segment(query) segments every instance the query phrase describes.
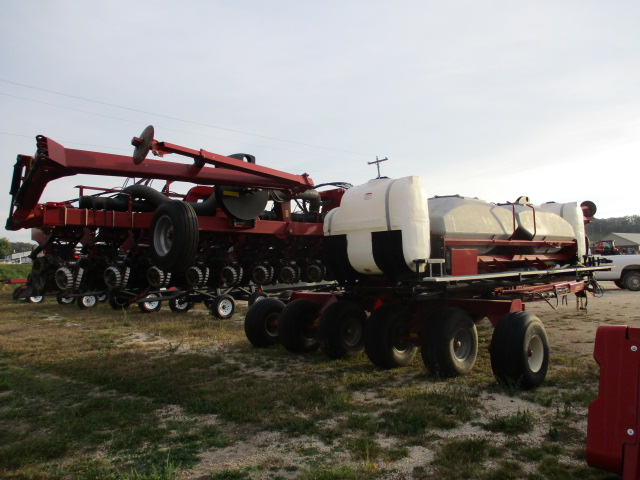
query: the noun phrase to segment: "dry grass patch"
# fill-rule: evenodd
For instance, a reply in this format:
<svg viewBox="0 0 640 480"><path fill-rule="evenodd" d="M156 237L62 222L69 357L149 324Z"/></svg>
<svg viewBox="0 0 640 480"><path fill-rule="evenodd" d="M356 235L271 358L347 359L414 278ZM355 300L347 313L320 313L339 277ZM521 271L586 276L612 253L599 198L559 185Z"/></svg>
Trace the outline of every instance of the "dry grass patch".
<svg viewBox="0 0 640 480"><path fill-rule="evenodd" d="M372 479L448 478L507 479L567 478L566 471L587 480L606 477L584 465L584 419L586 407L597 391L597 367L588 358L562 348L555 352L547 386L527 393L495 385L487 349L493 332L486 321L479 325L480 350L476 367L470 376L444 381L431 377L417 357L413 366L392 370L378 370L364 356L337 361L328 359L320 352L298 357L277 346L265 349L252 348L243 333L242 310L230 320L216 320L201 305L186 314L175 314L166 307L158 313L143 314L136 308L115 312L104 304L91 311L59 305L50 299L38 305L10 301L7 293L0 301L0 427L6 433L0 440L0 478L76 479L97 478L179 480L236 479Z"/></svg>

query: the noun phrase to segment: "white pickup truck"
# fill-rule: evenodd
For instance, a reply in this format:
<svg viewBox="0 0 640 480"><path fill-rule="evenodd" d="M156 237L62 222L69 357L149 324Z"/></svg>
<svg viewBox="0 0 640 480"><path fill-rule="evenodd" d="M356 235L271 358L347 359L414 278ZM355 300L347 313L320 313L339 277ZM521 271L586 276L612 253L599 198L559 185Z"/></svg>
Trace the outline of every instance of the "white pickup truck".
<svg viewBox="0 0 640 480"><path fill-rule="evenodd" d="M610 255L601 257L612 263L613 268L609 271L602 271L596 272L596 279L613 281L620 288L627 289L633 291L640 291L640 254L633 255Z"/></svg>

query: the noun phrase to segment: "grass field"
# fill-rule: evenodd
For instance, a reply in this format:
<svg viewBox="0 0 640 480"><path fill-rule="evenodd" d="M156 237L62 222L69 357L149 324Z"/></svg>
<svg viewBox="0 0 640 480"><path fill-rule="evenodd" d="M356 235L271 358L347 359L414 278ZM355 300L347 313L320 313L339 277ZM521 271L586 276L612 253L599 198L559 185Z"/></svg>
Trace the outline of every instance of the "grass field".
<svg viewBox="0 0 640 480"><path fill-rule="evenodd" d="M31 264L0 264L0 281L15 278L26 278L31 270Z"/></svg>
<svg viewBox="0 0 640 480"><path fill-rule="evenodd" d="M395 370L377 370L364 356L346 361L330 361L319 352L297 357L278 346L265 349L253 349L243 335L242 310L230 320L216 320L201 305L186 314L175 314L165 307L159 313L143 314L136 308L114 312L105 303L90 311L57 304L52 298L39 305L10 300L10 291L0 296L0 479L308 479L529 479L600 479L612 476L585 466L586 405L596 396L598 371L593 360L565 352L557 352L545 387L525 393L498 386L493 379L486 350L491 332L487 325L480 325L480 356L472 375L444 382L430 377L417 357L414 366Z"/></svg>

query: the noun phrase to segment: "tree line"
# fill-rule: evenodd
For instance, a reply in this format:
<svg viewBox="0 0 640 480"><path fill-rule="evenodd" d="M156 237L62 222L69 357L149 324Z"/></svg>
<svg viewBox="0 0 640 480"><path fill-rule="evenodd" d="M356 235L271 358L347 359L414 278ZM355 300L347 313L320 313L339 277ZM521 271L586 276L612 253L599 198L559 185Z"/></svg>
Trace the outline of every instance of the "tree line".
<svg viewBox="0 0 640 480"><path fill-rule="evenodd" d="M631 216L617 217L602 219L596 219L586 226L586 233L589 238L593 240L605 240L607 235L614 233L640 233L640 215L633 215Z"/></svg>
<svg viewBox="0 0 640 480"><path fill-rule="evenodd" d="M27 252L33 250L37 246L35 243L23 242L11 242L5 237L0 237L0 258L13 253Z"/></svg>

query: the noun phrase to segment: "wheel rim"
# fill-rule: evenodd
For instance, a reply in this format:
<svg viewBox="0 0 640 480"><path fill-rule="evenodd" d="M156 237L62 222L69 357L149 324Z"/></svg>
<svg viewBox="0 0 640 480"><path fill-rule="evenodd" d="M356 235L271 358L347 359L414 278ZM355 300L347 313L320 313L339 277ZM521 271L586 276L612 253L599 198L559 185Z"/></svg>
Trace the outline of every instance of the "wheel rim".
<svg viewBox="0 0 640 480"><path fill-rule="evenodd" d="M188 304L188 302L183 300L177 300L176 302L176 306L179 310L183 310L187 308Z"/></svg>
<svg viewBox="0 0 640 480"><path fill-rule="evenodd" d="M97 298L94 296L88 295L90 296L83 296L81 299L83 306L88 307L93 307L97 302Z"/></svg>
<svg viewBox="0 0 640 480"><path fill-rule="evenodd" d="M29 299L31 303L39 303L43 301L43 296L30 296Z"/></svg>
<svg viewBox="0 0 640 480"><path fill-rule="evenodd" d="M185 299L176 299L174 305L175 308L179 310L185 310L188 308L189 304L189 302Z"/></svg>
<svg viewBox="0 0 640 480"><path fill-rule="evenodd" d="M405 352L410 348L410 344L408 342L398 339L396 339L393 344L393 348L396 352L400 353L404 353Z"/></svg>
<svg viewBox="0 0 640 480"><path fill-rule="evenodd" d="M640 287L640 275L632 275L628 281L627 282L628 287L626 288L633 289L639 289Z"/></svg>
<svg viewBox="0 0 640 480"><path fill-rule="evenodd" d="M265 330L268 335L273 338L277 338L278 332L278 327L280 314L275 312L267 316L265 320Z"/></svg>
<svg viewBox="0 0 640 480"><path fill-rule="evenodd" d="M171 219L165 215L159 219L154 230L153 241L155 249L158 255L164 257L169 253L173 243L173 225Z"/></svg>
<svg viewBox="0 0 640 480"><path fill-rule="evenodd" d="M228 299L222 299L218 304L218 311L222 316L226 316L230 315L233 311L233 303Z"/></svg>
<svg viewBox="0 0 640 480"><path fill-rule="evenodd" d="M152 301L147 301L143 304L147 310L154 310L158 308L160 302L157 300L150 300ZM154 294L150 294L152 295L148 295L148 298L156 298L158 297Z"/></svg>
<svg viewBox="0 0 640 480"><path fill-rule="evenodd" d="M544 362L545 355L544 348L544 343L539 335L533 335L529 340L527 348L528 364L529 368L533 373L537 373L541 369Z"/></svg>
<svg viewBox="0 0 640 480"><path fill-rule="evenodd" d="M342 337L344 342L346 346L351 347L357 346L361 343L363 332L362 325L357 319L352 317L347 317L344 322L342 329Z"/></svg>
<svg viewBox="0 0 640 480"><path fill-rule="evenodd" d="M406 330L407 325L402 322L399 324L397 324L394 330L392 345L393 350L400 354L404 353L411 348L411 344L406 341L402 337Z"/></svg>
<svg viewBox="0 0 640 480"><path fill-rule="evenodd" d="M307 313L304 317L300 319L299 328L300 335L308 342L313 342L316 340L317 330L317 324L314 320L316 311L312 313Z"/></svg>
<svg viewBox="0 0 640 480"><path fill-rule="evenodd" d="M458 361L464 361L468 359L473 349L473 341L469 331L465 329L460 329L456 331L454 336L452 340L452 345L453 353L455 357Z"/></svg>
<svg viewBox="0 0 640 480"><path fill-rule="evenodd" d="M69 296L65 297L60 297L60 302L63 304L68 304L73 303L74 298Z"/></svg>

